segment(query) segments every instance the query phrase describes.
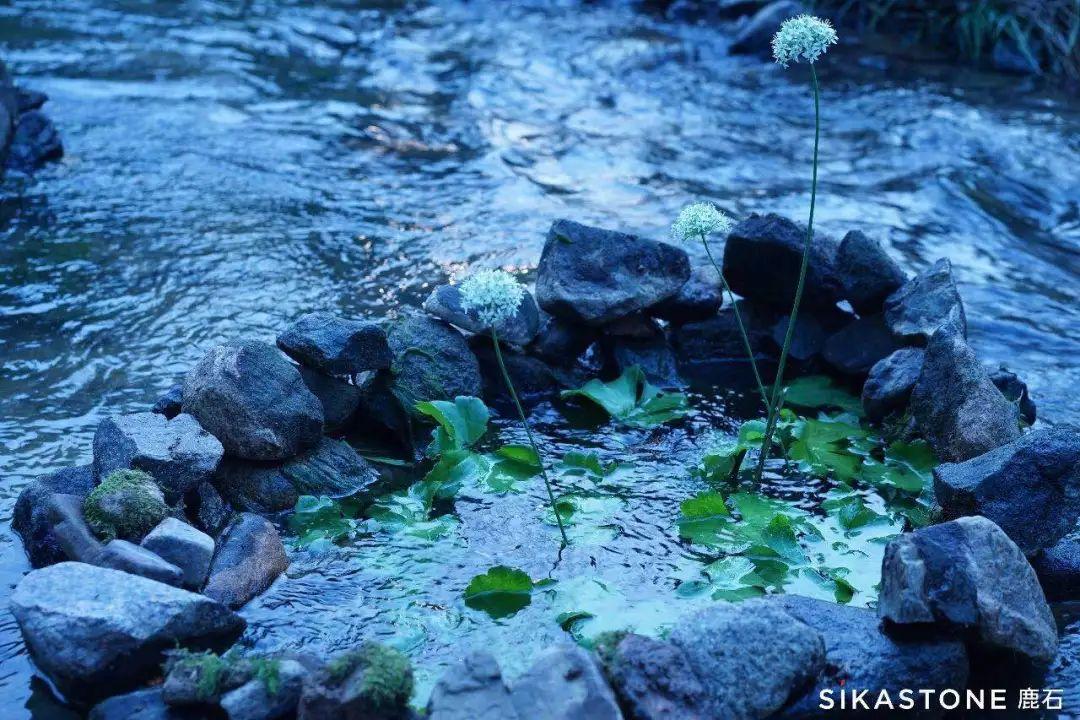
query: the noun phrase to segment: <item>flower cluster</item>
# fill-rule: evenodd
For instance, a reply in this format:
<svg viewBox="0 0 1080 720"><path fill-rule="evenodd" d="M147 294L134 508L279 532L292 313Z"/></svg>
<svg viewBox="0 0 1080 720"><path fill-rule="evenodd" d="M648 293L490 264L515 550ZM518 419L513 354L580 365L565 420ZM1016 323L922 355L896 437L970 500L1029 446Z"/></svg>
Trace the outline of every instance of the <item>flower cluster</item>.
<svg viewBox="0 0 1080 720"><path fill-rule="evenodd" d="M467 277L459 286L462 307L467 312L474 312L485 326L491 327L513 316L517 311L525 295L525 287L510 274L501 270L483 270Z"/></svg>
<svg viewBox="0 0 1080 720"><path fill-rule="evenodd" d="M671 234L673 238L684 241L692 241L701 240L714 233L725 234L729 232L733 224L733 220L710 203L702 202L686 206L679 214L671 229Z"/></svg>
<svg viewBox="0 0 1080 720"><path fill-rule="evenodd" d="M837 43L837 34L828 21L809 15L801 15L786 20L772 40L773 54L776 62L786 67L791 63L803 59L812 64L827 51L829 45Z"/></svg>

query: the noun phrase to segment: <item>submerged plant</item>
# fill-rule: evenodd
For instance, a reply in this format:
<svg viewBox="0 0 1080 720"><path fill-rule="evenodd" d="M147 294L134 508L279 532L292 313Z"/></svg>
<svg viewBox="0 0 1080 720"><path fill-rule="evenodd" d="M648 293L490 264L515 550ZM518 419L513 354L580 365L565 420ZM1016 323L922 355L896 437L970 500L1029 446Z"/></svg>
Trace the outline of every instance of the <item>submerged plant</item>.
<svg viewBox="0 0 1080 720"><path fill-rule="evenodd" d="M790 63L804 61L809 65L815 112L815 126L809 218L797 284L771 395L768 405L768 418L754 479L760 483L776 426L776 422L783 403L783 378L804 288L813 236L813 225L816 201L820 131L820 95L815 63L837 39L836 32L827 21L808 15L800 15L784 22L771 43L775 61L786 68Z"/></svg>
<svg viewBox="0 0 1080 720"><path fill-rule="evenodd" d="M498 338L498 325L513 317L525 298L525 288L510 274L501 270L484 270L469 276L460 285L462 307L467 312L472 312L489 328L497 362L507 388L522 422L539 467L558 526L564 547L569 543L561 518L556 510L556 499L538 446L534 438L525 413L504 362Z"/></svg>

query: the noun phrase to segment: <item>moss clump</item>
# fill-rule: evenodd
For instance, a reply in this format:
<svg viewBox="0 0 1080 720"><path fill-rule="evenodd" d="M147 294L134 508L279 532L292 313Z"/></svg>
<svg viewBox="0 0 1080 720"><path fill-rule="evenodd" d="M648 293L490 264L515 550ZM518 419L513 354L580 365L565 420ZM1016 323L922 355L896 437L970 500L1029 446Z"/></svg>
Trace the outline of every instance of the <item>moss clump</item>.
<svg viewBox="0 0 1080 720"><path fill-rule="evenodd" d="M224 677L230 669L231 658L227 657L221 657L211 652L194 652L186 650L179 650L174 652L168 665L168 672L178 671L193 674L195 682L195 690L198 701L209 702L214 700L221 694Z"/></svg>
<svg viewBox="0 0 1080 720"><path fill-rule="evenodd" d="M263 684L267 691L272 696L277 695L281 687L280 667L281 663L277 658L253 657L248 660L252 671L255 677Z"/></svg>
<svg viewBox="0 0 1080 720"><path fill-rule="evenodd" d="M84 503L84 515L88 524L97 535L107 540L118 538L135 541L139 541L167 516L168 509L161 491L151 476L138 470L119 470L110 474L89 494Z"/></svg>
<svg viewBox="0 0 1080 720"><path fill-rule="evenodd" d="M327 670L331 684L339 685L359 669L362 673L360 692L372 709L389 710L406 706L412 694L414 682L411 665L407 657L395 649L373 642L367 642L358 650L345 653L328 663Z"/></svg>
<svg viewBox="0 0 1080 720"><path fill-rule="evenodd" d="M618 646L621 642L630 632L623 630L613 630L600 633L592 640L592 648L600 659L603 667L609 666L615 659Z"/></svg>

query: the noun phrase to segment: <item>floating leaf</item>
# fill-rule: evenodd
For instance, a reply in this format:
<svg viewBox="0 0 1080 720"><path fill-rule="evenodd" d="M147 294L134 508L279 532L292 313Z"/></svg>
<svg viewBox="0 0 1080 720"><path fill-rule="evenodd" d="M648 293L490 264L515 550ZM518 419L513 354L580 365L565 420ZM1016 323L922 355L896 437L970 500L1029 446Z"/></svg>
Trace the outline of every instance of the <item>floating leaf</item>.
<svg viewBox="0 0 1080 720"><path fill-rule="evenodd" d="M469 448L485 433L489 419L489 410L479 398L458 395L453 401L428 401L417 403L415 407L418 412L432 418L438 425L433 434L433 440L427 452L430 457L442 455L451 451L463 450Z"/></svg>
<svg viewBox="0 0 1080 720"><path fill-rule="evenodd" d="M827 376L818 375L798 378L788 385L785 390L784 400L788 405L812 409L827 408L832 407L841 409L861 417L863 413L860 399L838 386Z"/></svg>
<svg viewBox="0 0 1080 720"><path fill-rule="evenodd" d="M578 610L560 613L555 620L563 630L572 634L576 631L578 625L584 621L595 617L595 615L587 611Z"/></svg>
<svg viewBox="0 0 1080 720"><path fill-rule="evenodd" d="M560 462L559 467L562 474L570 476L585 476L595 480L600 480L609 476L620 467L620 463L614 461L604 464L596 453L590 452L568 451Z"/></svg>
<svg viewBox="0 0 1080 720"><path fill-rule="evenodd" d="M495 566L485 573L475 576L466 587L464 595L466 605L474 609L481 610L496 619L512 615L530 604L533 585L531 578L524 571L504 566Z"/></svg>
<svg viewBox="0 0 1080 720"><path fill-rule="evenodd" d="M356 530L356 522L351 518L346 517L339 503L329 497L302 495L298 499L293 512L288 519L288 525L291 532L297 535L296 544L300 547L308 547L318 544L328 544L346 539Z"/></svg>
<svg viewBox="0 0 1080 720"><path fill-rule="evenodd" d="M688 409L686 395L679 393L666 393L648 383L640 367L635 365L625 370L618 379L605 383L597 379L590 380L580 389L563 391L561 395L564 399L585 398L600 406L614 419L628 425L639 427L653 427L685 416Z"/></svg>

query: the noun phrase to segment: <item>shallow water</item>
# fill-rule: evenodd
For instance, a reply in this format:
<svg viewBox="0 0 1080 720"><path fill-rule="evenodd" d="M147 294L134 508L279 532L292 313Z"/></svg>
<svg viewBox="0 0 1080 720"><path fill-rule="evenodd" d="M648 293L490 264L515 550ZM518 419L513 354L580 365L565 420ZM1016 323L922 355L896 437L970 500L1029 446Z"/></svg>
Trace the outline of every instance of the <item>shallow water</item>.
<svg viewBox="0 0 1080 720"><path fill-rule="evenodd" d="M172 4L91 0L15 0L0 9L2 55L18 78L52 96L47 108L64 137L68 157L32 178L7 178L0 193L0 601L28 567L7 523L19 489L35 475L88 460L93 428L104 415L145 409L215 342L246 335L269 339L290 319L313 308L379 316L420 300L431 286L470 263L534 267L548 223L559 216L662 238L676 209L692 198L710 198L736 217L772 210L800 218L808 203L807 165L813 120L804 76L753 60L724 56L725 34L604 4L361 2L188 2ZM838 236L855 227L881 239L912 272L943 255L952 258L966 303L973 344L987 362L1006 363L1029 383L1044 422L1080 422L1072 391L1080 381L1080 302L1080 104L1048 84L873 57L847 47L822 65L825 123L818 226ZM513 674L528 651L558 637L559 590L550 590L513 618L496 622L461 605L460 592L471 576L501 561L543 578L551 569L555 533L537 519L542 495L535 486L508 499L479 494L458 500L459 532L439 546L394 553L385 542L362 541L329 556L298 553L288 577L245 610L255 647L333 650L374 635L411 649L424 687L448 660L450 638L496 649ZM594 445L609 456L633 454L627 503L611 510L619 541L595 538L564 555L558 575L583 578L574 598L628 611L644 627L672 612L671 587L697 561L672 530L679 501L698 489L684 472L707 426L728 423L723 398L672 432L630 434L566 427L557 408L542 406L536 416L554 442ZM0 618L0 716L27 717L31 671L12 619ZM1070 630L1054 681L1080 709L1078 624L1062 615Z"/></svg>

